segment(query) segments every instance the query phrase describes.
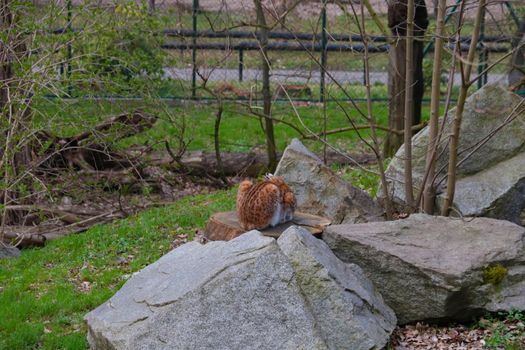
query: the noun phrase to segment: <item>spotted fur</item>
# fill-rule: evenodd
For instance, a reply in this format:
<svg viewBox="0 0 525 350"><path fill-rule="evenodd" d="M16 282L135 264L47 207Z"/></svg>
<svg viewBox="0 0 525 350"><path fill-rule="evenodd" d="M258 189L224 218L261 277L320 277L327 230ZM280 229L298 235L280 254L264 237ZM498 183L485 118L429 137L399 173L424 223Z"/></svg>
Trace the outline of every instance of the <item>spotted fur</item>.
<svg viewBox="0 0 525 350"><path fill-rule="evenodd" d="M250 181L244 181L240 183L237 195L237 212L240 224L243 229L248 230L257 229L261 230L269 226L274 226L292 219L296 204L295 196L289 187L281 177L270 175L265 176L265 180L255 184Z"/></svg>

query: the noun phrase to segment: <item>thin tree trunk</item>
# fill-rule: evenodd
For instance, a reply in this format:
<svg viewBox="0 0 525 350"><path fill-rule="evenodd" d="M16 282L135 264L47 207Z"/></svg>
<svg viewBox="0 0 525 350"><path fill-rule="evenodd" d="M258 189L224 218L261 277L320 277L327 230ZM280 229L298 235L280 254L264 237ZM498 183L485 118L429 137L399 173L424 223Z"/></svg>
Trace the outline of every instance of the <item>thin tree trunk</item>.
<svg viewBox="0 0 525 350"><path fill-rule="evenodd" d="M435 191L434 182L437 147L439 111L440 93L440 82L442 63L443 39L444 19L446 8L446 0L438 0L437 19L437 24L435 34L433 74L432 75L431 108L431 113L429 123L429 141L427 150L426 167L426 180L423 185L423 199L422 208L425 213L433 215L435 198Z"/></svg>
<svg viewBox="0 0 525 350"><path fill-rule="evenodd" d="M373 145L373 150L377 159L382 189L385 195L384 205L387 219L391 220L393 216L393 205L388 190L388 186L386 178L382 155L380 149L380 144L378 139L375 125L376 125L375 117L372 112L372 101L370 81L369 59L368 46L368 38L366 35L366 30L363 6L361 6L361 22L362 24L361 35L364 39L364 56L365 82L367 101L367 115L371 133Z"/></svg>
<svg viewBox="0 0 525 350"><path fill-rule="evenodd" d="M388 8L388 25L397 40L392 41L389 52L389 69L388 73L389 79L388 86L389 100L389 129L398 131L388 133L385 139L383 153L385 158L393 156L403 143L403 137L400 135L404 128L406 88L406 68L407 62L406 58L407 16L407 0L390 0ZM419 40L412 40L413 50L412 66L413 72L412 78L413 102L411 105L413 116L412 121L413 125L419 124L421 120L421 104L424 91L423 70L422 66L423 54L423 41L421 40L428 25L428 16L424 0L414 0L415 13L413 22L414 28L412 37Z"/></svg>
<svg viewBox="0 0 525 350"><path fill-rule="evenodd" d="M5 186L1 192L2 196L1 200L4 207L12 201L17 194L9 190L7 188L15 171L14 157L15 151L11 145L13 141L17 128L17 123L12 119L11 107L9 102L10 86L13 76L13 69L12 65L13 57L11 46L10 34L5 41L0 42L0 118L7 122L7 131L0 136L2 152L0 163L3 169L0 169L2 173L1 177ZM10 33L12 25L13 17L10 8L10 0L2 0L0 4L0 30L5 33ZM9 213L5 210L1 210L1 215L0 242L4 232L4 226L10 222L16 217L16 213Z"/></svg>
<svg viewBox="0 0 525 350"><path fill-rule="evenodd" d="M224 174L224 170L221 156L220 147L220 138L219 140L220 132L220 126L222 118L223 108L222 100L221 102L220 100L216 116L214 128L214 140L215 154L218 168L219 176L226 185L227 182Z"/></svg>
<svg viewBox="0 0 525 350"><path fill-rule="evenodd" d="M269 162L268 167L269 171L273 172L277 165L277 159L275 141L273 123L271 116L271 103L270 80L270 64L267 52L268 38L268 29L261 0L254 0L256 11L258 28L258 38L260 46L261 63L262 77L263 113L265 117L265 130L267 150Z"/></svg>
<svg viewBox="0 0 525 350"><path fill-rule="evenodd" d="M403 142L403 138L402 131L404 127L403 119L404 111L404 95L405 59L405 40L400 40L390 46L389 55L388 91L389 101L389 109L388 128L395 132L388 132L385 139L383 152L384 158L388 158L394 155Z"/></svg>
<svg viewBox="0 0 525 350"><path fill-rule="evenodd" d="M0 81L3 82L0 86L0 111L3 112L8 102L8 84L4 83L10 81L13 75L12 73L11 56L11 51L7 46L10 44L9 41L3 42L3 40L0 44ZM8 33L9 28L12 23L12 15L10 11L10 0L2 0L0 3L0 28L4 33Z"/></svg>
<svg viewBox="0 0 525 350"><path fill-rule="evenodd" d="M470 77L476 52L476 47L479 39L480 27L486 4L486 0L480 0L475 20L475 25L473 30L467 58L466 62L461 64L466 64L465 71L462 70L462 82L458 99L452 133L450 137L449 156L447 178L447 192L441 214L448 217L454 198L456 181L458 148L460 135L462 118L465 102L470 84Z"/></svg>
<svg viewBox="0 0 525 350"><path fill-rule="evenodd" d="M405 115L404 122L404 148L405 154L404 165L405 199L408 206L414 206L412 171L412 145L411 141L412 137L412 133L411 126L413 122L413 106L414 102L413 89L413 84L414 60L413 53L414 31L414 21L415 7L414 0L407 0L407 21L406 44L405 94L405 104L404 111Z"/></svg>
<svg viewBox="0 0 525 350"><path fill-rule="evenodd" d="M155 11L155 0L148 0L148 9L149 15L153 15Z"/></svg>

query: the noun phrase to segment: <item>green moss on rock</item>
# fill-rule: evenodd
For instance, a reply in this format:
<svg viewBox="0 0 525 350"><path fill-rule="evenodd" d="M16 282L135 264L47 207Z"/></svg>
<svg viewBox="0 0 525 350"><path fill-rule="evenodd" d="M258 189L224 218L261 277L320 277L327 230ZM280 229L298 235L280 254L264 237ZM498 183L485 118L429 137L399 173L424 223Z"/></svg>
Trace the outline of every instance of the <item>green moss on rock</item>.
<svg viewBox="0 0 525 350"><path fill-rule="evenodd" d="M496 264L496 265L491 266L484 269L483 273L483 277L484 283L492 284L492 285L496 287L499 286L508 273L508 269L500 264Z"/></svg>

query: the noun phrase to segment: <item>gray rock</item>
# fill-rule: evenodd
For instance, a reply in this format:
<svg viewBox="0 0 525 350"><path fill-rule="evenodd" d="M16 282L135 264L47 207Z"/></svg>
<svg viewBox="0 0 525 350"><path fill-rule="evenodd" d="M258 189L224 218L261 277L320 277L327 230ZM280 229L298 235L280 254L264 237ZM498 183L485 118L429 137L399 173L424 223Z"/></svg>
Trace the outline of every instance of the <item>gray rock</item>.
<svg viewBox="0 0 525 350"><path fill-rule="evenodd" d="M505 121L508 116L516 117L458 167L458 186L453 204L462 216L472 215L492 217L509 220L522 225L521 217L525 208L525 199L522 182L525 181L524 163L525 151L525 107L522 105L514 111L522 99L501 85L487 85L467 98L463 116L459 146L460 160L487 135ZM390 193L398 204L403 204L405 199L403 179L404 173L404 148L401 146L387 169ZM428 141L428 126L413 137L413 171L414 187L418 189L421 185L424 174L426 152ZM438 179L446 175L448 160L448 149L447 142L445 138L438 149L437 169L441 169ZM456 109L452 109L449 114L443 135L449 134ZM437 206L439 211L445 190L444 183L437 190ZM380 188L379 197L385 197ZM506 209L512 206L512 215Z"/></svg>
<svg viewBox="0 0 525 350"><path fill-rule="evenodd" d="M401 324L423 320L441 320L450 319L462 321L484 312L517 309L525 309L525 229L510 222L486 218L465 220L416 214L404 220L380 223L329 226L324 232L323 238L339 259L360 265L383 297L385 301L395 312Z"/></svg>
<svg viewBox="0 0 525 350"><path fill-rule="evenodd" d="M20 256L20 250L15 247L3 244L4 243L0 242L0 259L7 258L16 258Z"/></svg>
<svg viewBox="0 0 525 350"><path fill-rule="evenodd" d="M486 170L458 180L456 184L454 207L465 216L483 216L508 220L523 226L525 223L524 211L525 207L525 152L501 162L497 165ZM442 207L443 197L439 195L438 200L439 207Z"/></svg>
<svg viewBox="0 0 525 350"><path fill-rule="evenodd" d="M89 328L88 340L94 349L190 349L294 348L323 349L325 345L315 331L313 320L298 292L292 269L272 238L264 237L255 230L229 242L212 242L203 246L197 243L188 243L176 249L144 269L131 279L107 302L86 316Z"/></svg>
<svg viewBox="0 0 525 350"><path fill-rule="evenodd" d="M265 237L258 231L251 231L228 242L217 241L202 245L192 242L175 249L131 278L111 299L85 316L88 326L88 339L92 349L320 349L337 348L330 345L318 323L326 324L325 319L344 321L344 310L322 310L323 314L317 313L302 293L305 281L300 285L294 266L281 250L273 238ZM381 321L369 320L370 325L385 325L382 338L372 333L350 334L362 340L354 340L356 344L377 344L378 340L386 339L391 328L392 316L370 315L370 317L379 317ZM377 296L369 294L369 286L362 287L357 285L352 288L361 292L345 292L345 296L356 300L355 308L364 308L369 301L376 303L381 299ZM312 276L312 283L319 285L319 290L328 291L324 283L334 285L333 278L326 275L327 281L316 280L317 276ZM349 309L346 314L364 318L366 312ZM331 306L352 307L350 302ZM367 296L370 300L360 301L358 295ZM342 335L337 344L349 341ZM371 348L364 345L355 349ZM355 324L364 324L364 319Z"/></svg>
<svg viewBox="0 0 525 350"><path fill-rule="evenodd" d="M286 149L277 167L276 175L282 176L292 189L297 198L298 210L304 212L329 218L334 223L353 223L383 220L383 209L362 190L352 186L339 177L325 165L316 155L311 152L298 140L294 139Z"/></svg>
<svg viewBox="0 0 525 350"><path fill-rule="evenodd" d="M320 333L330 349L379 349L385 346L391 333L396 325L396 318L393 312L384 302L362 270L357 265L344 263L338 259L324 242L316 238L304 228L292 226L283 233L278 240L278 245L288 258L295 271L298 284L311 310Z"/></svg>

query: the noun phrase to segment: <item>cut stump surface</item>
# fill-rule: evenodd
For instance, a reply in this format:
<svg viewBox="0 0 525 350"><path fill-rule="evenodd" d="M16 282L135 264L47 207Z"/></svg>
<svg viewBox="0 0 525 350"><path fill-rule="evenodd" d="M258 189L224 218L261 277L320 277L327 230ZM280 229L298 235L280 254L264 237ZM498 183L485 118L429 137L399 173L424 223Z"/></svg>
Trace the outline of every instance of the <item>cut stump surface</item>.
<svg viewBox="0 0 525 350"><path fill-rule="evenodd" d="M205 232L205 237L209 240L221 240L228 241L237 237L246 231L240 226L235 210L228 212L221 212L213 214L209 220ZM270 227L260 231L266 236L277 238L288 228L293 225L301 226L309 231L314 235L320 235L326 226L330 225L331 221L327 218L300 212L295 212L293 220L279 225L275 227Z"/></svg>

